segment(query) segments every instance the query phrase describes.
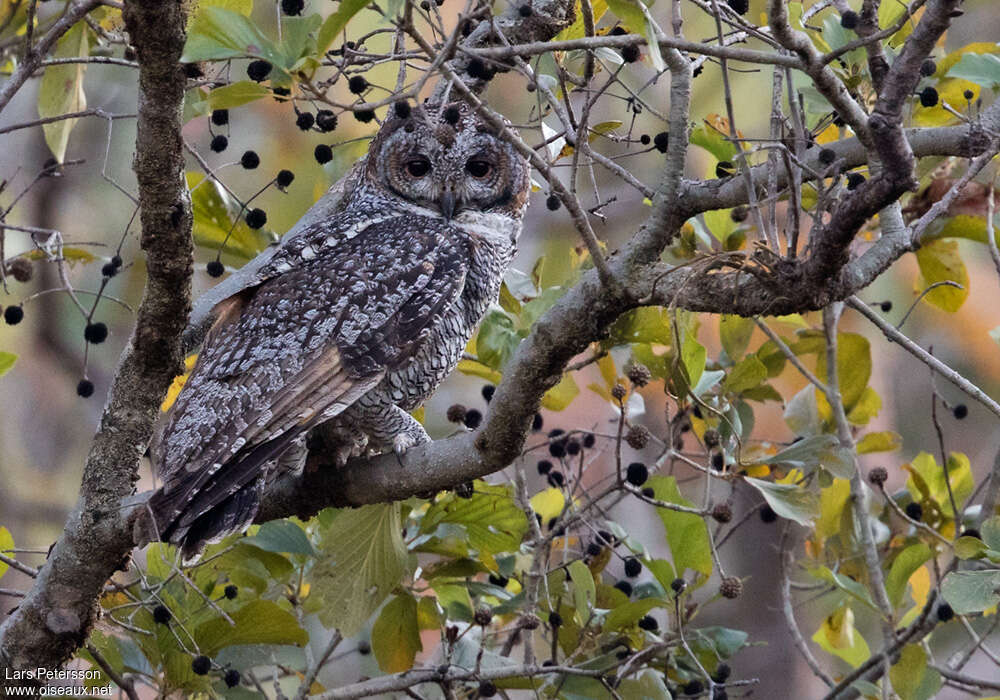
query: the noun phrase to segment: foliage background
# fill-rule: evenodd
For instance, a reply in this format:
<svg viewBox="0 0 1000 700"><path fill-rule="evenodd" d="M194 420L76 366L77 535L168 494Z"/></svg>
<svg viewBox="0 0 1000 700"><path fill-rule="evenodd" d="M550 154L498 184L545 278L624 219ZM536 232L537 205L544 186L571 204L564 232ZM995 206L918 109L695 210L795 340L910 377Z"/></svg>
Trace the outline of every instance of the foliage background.
<svg viewBox="0 0 1000 700"><path fill-rule="evenodd" d="M78 398L74 391L83 361L82 321L61 294L33 300L21 326L0 325L0 347L22 357L15 371L0 379L0 518L18 542L44 547L56 537L76 497L81 471L109 380L128 333L131 317L114 304L102 303L100 315L112 329L108 342L92 351L88 370L98 389L91 401ZM349 146L334 150L335 159L325 167L317 164L311 151L324 138L297 130L290 106L267 99L231 111L228 151L210 154L208 118L195 118L187 124L184 136L204 153L213 167L231 162L246 149L257 149L263 164L256 172L226 166L224 180L245 196L281 167L295 171L296 179L287 194L271 189L259 201L269 214L269 227L280 234L293 224L359 154ZM817 690L817 683L791 651L779 616L775 581L777 528L755 521L722 552L728 568L747 578L741 601L712 607L701 624L717 623L746 630L757 645L742 652L737 662L740 676L759 678L758 697L791 697ZM31 191L12 220L71 232L80 239L115 241L127 223L132 208L99 173L107 142L107 123L95 118L78 123L66 157L87 161ZM971 279L971 296L956 316L921 303L906 325L909 336L994 396L1000 394L1000 351L986 332L1000 325L995 274L983 247L963 242ZM904 477L898 466L922 451L935 451L926 368L853 319L841 330L859 330L872 341L874 374L870 383L884 401L871 430L895 430L904 437L902 451L863 457L864 470L881 463L890 468L890 488L901 487ZM515 267L528 271L541 254L560 261L578 238L563 210L551 212L544 207L544 192L534 193ZM986 472L996 451L995 420L974 404L966 421L944 418L947 444L968 454L978 481ZM117 114L135 110L133 69L95 64L88 69L85 86L89 104ZM606 209L609 221L598 233L614 249L646 216L641 197L601 171L598 179L605 196L613 192L620 198ZM767 133L770 71L739 73L733 88L744 133ZM458 402L481 408L480 380L455 373L427 405L425 424L435 439L455 430L443 417L448 405ZM579 398L564 412L543 412L546 426L611 431L615 412L604 399L584 389ZM38 129L3 135L0 177L12 178L20 168L33 173L51 156ZM967 0L966 17L948 36L948 49L1000 36L1000 19L991 0ZM915 298L916 264L910 255L863 293L867 301L892 300L897 317ZM132 119L114 122L107 173L131 192L136 189L129 156L136 136ZM525 118L534 100L514 77L499 76L485 95L514 121ZM709 63L694 85L692 115L724 112L717 64ZM614 514L632 533L659 533L654 509L628 501ZM781 442L793 438L774 403L757 412L757 434ZM0 118L0 127L34 119L37 94L23 89ZM665 401L660 384L644 388L645 421L655 432L662 427ZM137 300L143 282L139 267L128 269L113 282L112 294L126 300ZM349 655L334 673L339 683L376 672L371 658ZM663 157L655 151L631 161L630 169L643 181L652 182ZM38 265L35 281L17 288L22 296L54 285L54 269ZM74 284L84 289L97 287L100 266L82 265L73 269ZM703 177L715 163L694 147L688 164L692 175ZM338 140L372 133L369 127L343 118L336 134ZM629 120L622 105L605 103L593 120ZM715 31L703 15L684 27L689 37L711 36ZM783 395L790 396L806 382L789 371L776 384ZM636 133L655 133L664 127L645 113L635 120ZM808 606L801 611L803 630L817 627L823 615ZM714 320L701 334L711 356L718 351ZM392 66L370 72L369 81L392 85ZM273 29L273 10L259 7L254 17L262 27ZM940 394L957 404L964 400L951 386L939 381ZM27 579L12 571L3 580L6 587L26 587ZM579 372L578 385L600 380L595 367ZM126 261L137 259L136 241L128 237L123 255ZM373 21L363 12L350 30L360 34ZM196 292L213 284L198 265ZM16 235L8 234L8 254L19 252ZM531 474L530 492L544 488L542 478ZM657 107L665 113L668 102L664 88ZM750 14L764 10L762 1L753 0ZM139 489L151 488L147 470ZM668 4L660 1L653 14L665 12ZM202 264L213 257L200 249ZM663 541L652 535L646 544Z"/></svg>

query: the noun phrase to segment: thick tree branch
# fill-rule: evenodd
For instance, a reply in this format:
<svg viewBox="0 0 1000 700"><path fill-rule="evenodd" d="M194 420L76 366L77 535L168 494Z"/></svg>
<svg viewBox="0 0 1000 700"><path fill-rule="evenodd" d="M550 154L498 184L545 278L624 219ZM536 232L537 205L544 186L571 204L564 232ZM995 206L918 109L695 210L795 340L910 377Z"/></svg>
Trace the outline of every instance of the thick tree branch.
<svg viewBox="0 0 1000 700"><path fill-rule="evenodd" d="M59 667L82 644L96 619L98 599L110 574L127 563L131 546L130 538L122 537L124 527L119 501L132 491L162 396L181 366L180 339L190 304L192 253L190 205L184 178L181 138L183 92L186 80L178 61L184 44L186 16L182 4L135 0L125 6L125 20L141 64L136 167L141 204L142 247L146 254L148 280L135 331L123 356L84 469L81 497L27 597L0 628L0 665L15 668ZM8 674L0 672L0 686Z"/></svg>

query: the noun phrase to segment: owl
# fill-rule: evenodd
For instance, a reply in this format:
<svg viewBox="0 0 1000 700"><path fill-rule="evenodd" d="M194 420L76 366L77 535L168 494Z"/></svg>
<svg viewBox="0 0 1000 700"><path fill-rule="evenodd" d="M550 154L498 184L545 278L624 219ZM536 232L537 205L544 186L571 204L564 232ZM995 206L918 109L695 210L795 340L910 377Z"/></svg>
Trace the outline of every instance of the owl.
<svg viewBox="0 0 1000 700"><path fill-rule="evenodd" d="M191 374L165 420L151 455L161 485L148 502L154 537L180 545L186 559L197 555L207 543L246 528L254 519L268 483L287 471L302 472L307 434L319 425L351 438L346 449L397 453L429 441L427 433L411 414L456 366L466 345L488 307L497 300L502 278L514 254L529 193L529 164L465 103L415 106L398 102L373 140L361 176L337 215L316 221L271 253L256 274L257 284L220 302Z"/></svg>

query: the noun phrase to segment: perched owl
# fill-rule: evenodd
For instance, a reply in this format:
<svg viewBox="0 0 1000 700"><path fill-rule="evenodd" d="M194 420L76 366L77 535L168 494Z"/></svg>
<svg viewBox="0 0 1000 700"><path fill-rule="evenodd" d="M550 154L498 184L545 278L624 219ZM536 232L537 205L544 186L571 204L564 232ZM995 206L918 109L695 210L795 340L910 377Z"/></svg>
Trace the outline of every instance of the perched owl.
<svg viewBox="0 0 1000 700"><path fill-rule="evenodd" d="M420 405L455 367L479 320L498 296L502 277L514 254L529 191L528 163L464 103L415 107L398 103L372 142L362 176L338 215L312 224L273 253L257 273L260 283L221 302L192 372L166 420L152 453L155 472L163 484L148 502L156 537L182 545L185 557L196 555L206 543L249 526L256 514L265 486L279 473L303 468L306 432L325 422L366 442L371 449L401 453L430 439L422 427L408 412Z"/></svg>

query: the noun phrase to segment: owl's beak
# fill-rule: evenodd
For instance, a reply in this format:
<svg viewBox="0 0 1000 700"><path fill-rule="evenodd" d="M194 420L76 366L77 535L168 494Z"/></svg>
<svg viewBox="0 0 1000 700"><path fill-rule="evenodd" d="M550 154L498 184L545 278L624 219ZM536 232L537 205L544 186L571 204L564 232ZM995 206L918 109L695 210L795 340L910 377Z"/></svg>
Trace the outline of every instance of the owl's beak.
<svg viewBox="0 0 1000 700"><path fill-rule="evenodd" d="M459 201L453 189L449 188L445 188L441 195L439 202L440 211L446 220L450 220L454 215Z"/></svg>

